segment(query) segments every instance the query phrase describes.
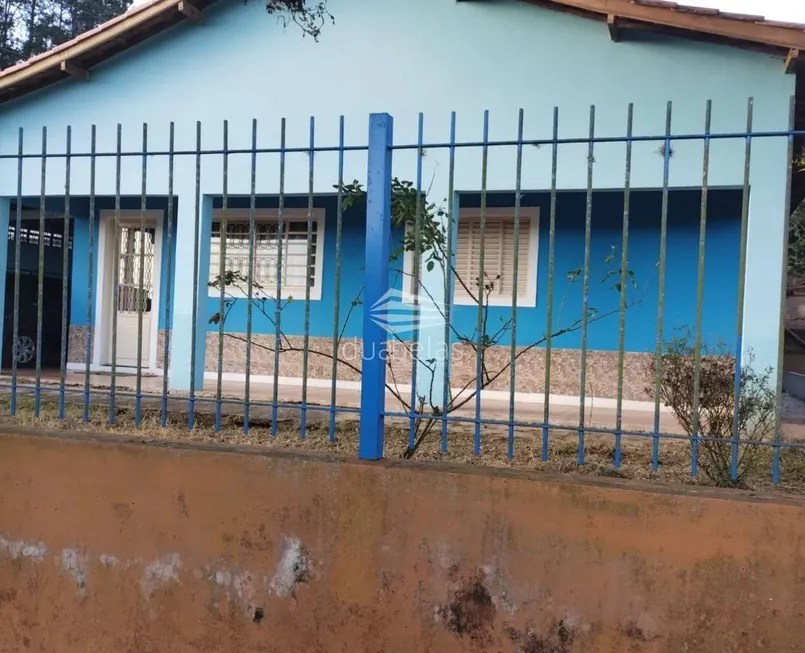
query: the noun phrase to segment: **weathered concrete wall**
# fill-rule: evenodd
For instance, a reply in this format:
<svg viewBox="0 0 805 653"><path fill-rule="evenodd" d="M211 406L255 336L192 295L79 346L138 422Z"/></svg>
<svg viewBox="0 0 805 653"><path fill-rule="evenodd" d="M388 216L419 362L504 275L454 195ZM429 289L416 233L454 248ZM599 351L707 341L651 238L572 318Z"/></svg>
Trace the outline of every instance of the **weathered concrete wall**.
<svg viewBox="0 0 805 653"><path fill-rule="evenodd" d="M297 456L136 444L79 437L71 439L4 434L0 442L0 651L80 651L84 653L214 652L351 652L391 653L489 651L532 653L615 652L735 652L800 650L805 637L805 570L802 547L805 536L804 504L709 493L662 491L516 474L386 465L368 465Z"/></svg>

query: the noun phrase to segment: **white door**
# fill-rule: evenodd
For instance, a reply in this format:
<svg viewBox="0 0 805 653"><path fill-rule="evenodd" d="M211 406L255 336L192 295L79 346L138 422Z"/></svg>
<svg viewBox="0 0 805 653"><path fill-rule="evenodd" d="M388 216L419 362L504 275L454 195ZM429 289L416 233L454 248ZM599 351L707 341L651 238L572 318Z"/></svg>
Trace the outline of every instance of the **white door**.
<svg viewBox="0 0 805 653"><path fill-rule="evenodd" d="M117 232L118 246L115 250L113 241L111 249L112 259L117 251L118 287L117 305L112 307L116 314L111 317L117 321L116 362L117 366L134 367L138 366L138 350L141 355L142 367L149 367L152 335L152 321L157 319L157 305L155 294L156 229L153 225L141 230L139 223L122 222ZM109 339L109 361L112 355L112 334L110 328ZM115 228L109 229L114 239ZM109 272L114 276L114 268Z"/></svg>

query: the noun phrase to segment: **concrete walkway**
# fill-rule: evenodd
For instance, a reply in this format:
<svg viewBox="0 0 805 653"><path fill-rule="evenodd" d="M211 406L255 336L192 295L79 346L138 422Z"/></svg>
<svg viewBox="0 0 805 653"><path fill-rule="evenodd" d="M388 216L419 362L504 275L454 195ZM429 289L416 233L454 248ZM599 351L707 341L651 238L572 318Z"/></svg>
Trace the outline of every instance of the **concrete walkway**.
<svg viewBox="0 0 805 653"><path fill-rule="evenodd" d="M655 418L653 408L650 403L642 403L636 410L634 401L631 406L622 411L622 427L624 431L653 432ZM552 425L566 426L570 429L578 428L580 421L579 404L567 405L569 399L565 397L551 404L549 417ZM594 401L585 409L584 418L586 427L615 430L617 413L611 405L597 406ZM544 404L537 401L515 401L514 410L515 421L527 422L537 425L544 422ZM243 382L222 381L222 397L227 400L223 409L227 414L240 414L242 410L238 403L244 401L245 389ZM510 409L508 400L484 397L481 402L481 415L483 420L508 422ZM337 388L335 405L345 408L360 408L360 391L352 388ZM303 391L299 385L281 385L277 389L278 401L283 404L297 404L302 402ZM151 375L142 377L142 392L150 400L162 397L163 377ZM272 383L251 383L250 401L263 403L272 402L274 393ZM329 388L307 387L307 401L308 405L331 406L331 392ZM684 431L676 418L665 408L660 414L660 430L664 433L684 435ZM805 441L805 423L784 423L783 431L785 439ZM91 373L90 384L95 393L109 391L112 377L103 373ZM116 387L122 394L136 391L136 377L132 374L117 374ZM65 379L66 387L74 392L84 387L84 376L82 372L68 371ZM206 380L203 389L197 392L197 397L210 399L217 397L217 384L215 380ZM475 400L473 399L450 415L470 419L475 418ZM58 387L59 371L42 371L43 386ZM386 409L390 412L404 412L403 408L391 393L387 392ZM19 384L33 385L34 377L27 371L19 375ZM311 410L309 419L327 418L327 412ZM7 385L11 381L9 371L2 371L3 383ZM186 395L170 393L172 401L181 401ZM81 394L71 394L74 402L81 401Z"/></svg>
<svg viewBox="0 0 805 653"><path fill-rule="evenodd" d="M639 410L624 409L622 415L622 429L628 431L652 431L654 427L654 411L650 404L644 403ZM567 405L568 397L561 397L550 406L550 422L554 424L577 428L580 421L579 404ZM585 424L592 428L615 429L617 413L614 407L597 406L594 399L585 411ZM482 397L481 416L484 421L508 421L510 412L509 401L497 398ZM515 401L514 420L540 424L544 421L544 404L537 401ZM225 404L226 412L236 414L242 411L236 401L244 401L245 387L242 382L222 381L222 397L232 401ZM336 406L348 408L360 408L360 390L340 387L336 391ZM279 403L295 404L302 402L303 390L298 384L290 385L279 384L277 392ZM271 403L274 393L272 383L253 383L250 392L250 401ZM330 388L307 387L307 404L330 406L332 401ZM143 375L141 388L143 394L161 397L163 386L163 376ZM128 393L136 391L136 375L118 372L115 385L118 392ZM679 434L683 433L675 418L666 409L660 413L660 427L663 432ZM91 373L90 386L96 392L110 391L111 376L104 373ZM84 387L84 372L67 371L65 386L74 392ZM475 418L475 399L473 398L450 415L471 419ZM206 379L203 388L195 394L199 397L212 398L217 397L217 381ZM42 384L52 388L59 385L59 373L55 370L47 370L42 373ZM404 408L391 392L387 392L386 408L390 412L404 412ZM33 385L35 377L27 370L19 374L19 384ZM2 371L3 384L10 383L10 372ZM187 395L170 393L171 399L179 400ZM74 401L80 401L80 394L73 394ZM315 418L316 411L310 411Z"/></svg>

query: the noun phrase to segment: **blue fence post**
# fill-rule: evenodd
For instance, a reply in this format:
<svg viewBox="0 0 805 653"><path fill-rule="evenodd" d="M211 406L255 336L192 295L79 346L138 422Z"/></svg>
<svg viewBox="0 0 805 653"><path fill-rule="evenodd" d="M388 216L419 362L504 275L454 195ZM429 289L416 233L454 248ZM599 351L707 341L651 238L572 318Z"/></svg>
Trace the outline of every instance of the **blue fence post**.
<svg viewBox="0 0 805 653"><path fill-rule="evenodd" d="M387 333L384 328L373 319L372 308L382 302L389 288L390 225L391 219L391 179L393 128L393 118L388 114L370 114L369 127L364 291L362 344L363 354L361 384L361 403L359 449L359 459L376 460L383 458Z"/></svg>
<svg viewBox="0 0 805 653"><path fill-rule="evenodd" d="M8 237L10 222L10 202L9 198L1 197L0 202L0 273L0 304L0 327L7 321L13 323L13 311L11 315L5 315L4 309L6 292L7 292L6 281L9 255L8 257L9 250L13 245L9 244ZM0 360L2 357L2 342L0 339ZM15 240L20 238L20 233L15 233ZM65 242L64 247L68 247ZM13 285L11 291L14 292ZM9 344L13 347L13 342Z"/></svg>

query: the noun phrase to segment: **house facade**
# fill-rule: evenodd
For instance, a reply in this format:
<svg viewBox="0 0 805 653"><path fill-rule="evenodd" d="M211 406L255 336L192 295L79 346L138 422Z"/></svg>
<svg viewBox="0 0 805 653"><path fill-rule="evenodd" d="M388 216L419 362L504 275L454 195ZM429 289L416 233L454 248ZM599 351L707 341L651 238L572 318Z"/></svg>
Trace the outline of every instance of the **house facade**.
<svg viewBox="0 0 805 653"><path fill-rule="evenodd" d="M753 365L777 367L783 258L790 189L792 99L797 93L798 44L805 48L805 29L729 15L693 14L663 3L612 2L604 15L593 1L543 3L435 0L330 0L328 7L336 19L315 42L266 14L262 4L225 1L192 4L159 0L140 7L68 45L0 74L0 227L15 223L18 204L27 218L69 216L67 341L69 367L137 367L162 370L166 329L171 331L169 374L171 389L184 391L207 376L243 377L249 339L252 377L270 379L275 370L277 251L282 247L282 332L290 344L277 372L284 381L330 384L332 351L334 331L343 349L338 381L355 384L359 377L366 210L359 202L339 211L338 180L366 182L368 115L384 111L394 118L393 175L425 189L429 200L454 212L456 273L474 283L484 220L485 274L495 280L486 314L489 323L506 324L517 295L517 348L535 346L518 360L517 393L544 391L545 335L579 322L585 306L608 316L593 320L585 331L573 328L552 339L552 393L573 396L579 393L580 348L587 348L587 394L604 398L615 397L619 349L625 349L624 397L645 400L644 361L656 348L658 311L662 310L663 338L699 324L704 337L752 355ZM435 386L448 368L452 387L472 380L477 363L468 340L477 339L478 303L453 280L448 347L438 317L414 333L426 351L451 350L452 365L436 367ZM249 265L251 219L255 224L254 278L259 284L260 306L229 287L224 303L213 282L223 268L244 273ZM622 259L624 214L628 215L629 300L622 340L619 317L620 291L608 267ZM429 298L444 303L444 280L438 266L421 274ZM390 263L393 286L403 289L412 268L410 253ZM511 278L515 206L520 188L520 223L517 286ZM511 329L499 330L491 356L510 356ZM521 107L525 140L562 142L523 145L519 170L516 144ZM627 129L638 138L630 143L628 208L625 202ZM396 379L410 385L412 366L401 356ZM747 216L745 276L741 274L741 228ZM753 137L747 169L747 119L750 101ZM504 373L489 389L506 392L511 380ZM14 268L12 234L4 266ZM691 138L662 140L667 133ZM702 310L696 311L701 278Z"/></svg>

